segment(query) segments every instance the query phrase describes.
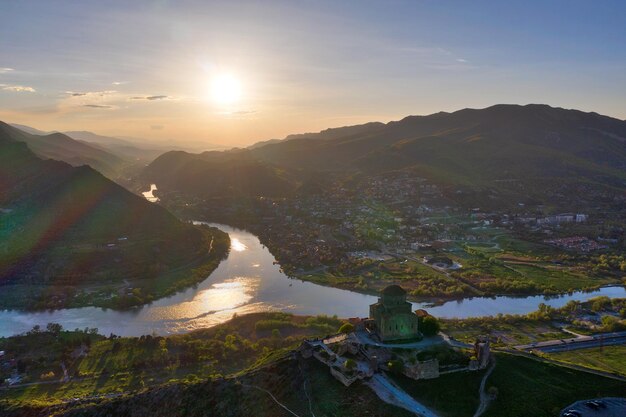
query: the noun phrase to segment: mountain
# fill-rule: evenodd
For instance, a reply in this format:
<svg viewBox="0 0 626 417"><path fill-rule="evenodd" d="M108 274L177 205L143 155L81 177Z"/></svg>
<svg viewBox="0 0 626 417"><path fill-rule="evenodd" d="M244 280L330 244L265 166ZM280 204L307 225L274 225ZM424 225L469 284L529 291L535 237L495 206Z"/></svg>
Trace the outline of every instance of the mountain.
<svg viewBox="0 0 626 417"><path fill-rule="evenodd" d="M271 196L275 197L288 195L296 189L296 182L294 178L282 169L255 159L248 150L239 149L225 152L211 151L198 154L193 154L182 151L171 151L162 155L145 168L141 176L144 181L157 184L160 190L176 190L191 194L209 196L233 196L237 195L254 196Z"/></svg>
<svg viewBox="0 0 626 417"><path fill-rule="evenodd" d="M123 158L108 151L74 139L64 134L56 132L51 133L47 133L25 126L16 127L0 122L0 133L14 141L22 142L26 143L35 154L42 158L53 159L66 162L74 166L88 165L101 172L110 178L115 178L123 167L128 165L128 161ZM30 132L40 132L38 133L28 133Z"/></svg>
<svg viewBox="0 0 626 417"><path fill-rule="evenodd" d="M146 144L142 145L132 141L115 137L99 135L89 131L66 131L65 134L76 140L88 143L92 146L111 152L117 155L123 155L126 159L130 159L143 164L149 163L168 149L165 150L157 146Z"/></svg>
<svg viewBox="0 0 626 417"><path fill-rule="evenodd" d="M368 128L367 125L356 126L342 134L343 128L322 132L318 136L307 134L292 140L267 145L254 149L254 154L261 159L284 166L304 166L313 169L356 169L366 172L414 167L431 174L440 173L454 177L489 180L527 176L531 167L535 176L564 175L569 168L579 168L588 172L613 174L619 177L626 164L626 122L597 114L549 107L545 105L497 105L484 109L466 109L451 113L439 113L427 116L412 116L384 125L376 124Z"/></svg>
<svg viewBox="0 0 626 417"><path fill-rule="evenodd" d="M617 192L626 191L626 122L598 114L534 104L530 105L497 105L483 109L465 109L450 113L442 112L426 116L412 116L390 123L371 123L291 136L279 141L255 144L244 152L248 165L272 167L273 172L283 172L281 182L299 182L298 177L327 173L364 177L399 171L421 177L459 192L487 198L515 202L527 199L547 203L555 192L562 192L568 197L563 204L573 201L583 186ZM210 171L209 166L216 167L227 163L233 155L233 151L212 153L209 159L199 155L170 155L146 170L151 178L165 179L168 187L183 191L188 188L187 181L196 174L197 190L202 181L218 183L234 173L221 170ZM245 171L236 171L239 182L252 184L256 180ZM170 171L170 164L159 164L169 158L177 159L178 168ZM202 169L206 169L212 178L203 176ZM265 181L277 180L266 175ZM256 193L262 195L263 190L257 188Z"/></svg>
<svg viewBox="0 0 626 417"><path fill-rule="evenodd" d="M28 291L34 291L44 284L53 286L116 282L125 279L129 280L155 278L159 272L185 264L206 253L207 244L205 235L195 227L181 222L161 206L146 201L106 178L89 166L73 167L65 162L41 159L32 152L27 144L19 140L24 133L5 124L0 124L0 284L28 284Z"/></svg>

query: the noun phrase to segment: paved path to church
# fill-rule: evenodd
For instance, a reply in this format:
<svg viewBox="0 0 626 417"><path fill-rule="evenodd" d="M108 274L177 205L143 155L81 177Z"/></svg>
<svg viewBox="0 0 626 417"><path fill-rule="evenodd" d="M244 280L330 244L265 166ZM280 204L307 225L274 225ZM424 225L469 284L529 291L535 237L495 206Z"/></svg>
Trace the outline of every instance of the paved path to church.
<svg viewBox="0 0 626 417"><path fill-rule="evenodd" d="M384 401L402 408L422 417L439 417L436 413L427 408L416 400L386 377L383 373L377 373L365 384L375 391L379 398Z"/></svg>

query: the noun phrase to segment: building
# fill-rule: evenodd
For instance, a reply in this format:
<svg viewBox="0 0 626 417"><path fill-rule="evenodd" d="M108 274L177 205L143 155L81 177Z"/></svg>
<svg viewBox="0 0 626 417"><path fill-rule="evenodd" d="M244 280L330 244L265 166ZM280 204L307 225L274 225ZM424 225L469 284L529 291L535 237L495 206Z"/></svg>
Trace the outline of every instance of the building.
<svg viewBox="0 0 626 417"><path fill-rule="evenodd" d="M418 325L418 316L412 313L412 304L406 301L406 291L397 285L390 285L383 289L377 303L370 305L370 317L375 323L377 333L382 341L411 339L419 336Z"/></svg>

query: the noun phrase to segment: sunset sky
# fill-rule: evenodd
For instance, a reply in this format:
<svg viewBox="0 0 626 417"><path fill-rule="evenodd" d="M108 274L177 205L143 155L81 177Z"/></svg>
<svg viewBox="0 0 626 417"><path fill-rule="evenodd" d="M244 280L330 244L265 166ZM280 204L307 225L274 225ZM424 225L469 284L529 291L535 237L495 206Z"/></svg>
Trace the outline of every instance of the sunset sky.
<svg viewBox="0 0 626 417"><path fill-rule="evenodd" d="M1 0L0 5L0 120L48 130L89 130L106 135L197 141L237 146L290 134L371 121L389 121L409 115L487 106L499 103L540 103L601 113L626 119L626 2L622 1L404 1L254 1L27 1Z"/></svg>

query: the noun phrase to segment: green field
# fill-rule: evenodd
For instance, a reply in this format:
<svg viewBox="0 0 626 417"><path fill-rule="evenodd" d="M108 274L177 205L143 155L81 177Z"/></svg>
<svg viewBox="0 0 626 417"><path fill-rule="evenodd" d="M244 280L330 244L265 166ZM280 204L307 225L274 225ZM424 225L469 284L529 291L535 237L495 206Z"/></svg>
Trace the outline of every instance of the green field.
<svg viewBox="0 0 626 417"><path fill-rule="evenodd" d="M497 366L487 382L487 388L494 387L498 390L497 396L484 415L486 417L554 417L563 408L574 402L582 399L609 396L626 396L626 382L619 381L534 360L505 354L496 354Z"/></svg>
<svg viewBox="0 0 626 417"><path fill-rule="evenodd" d="M496 367L487 382L486 388L496 387L497 395L483 416L490 417L555 417L561 409L578 400L606 396L626 396L626 383L603 377L522 357L499 353L496 356ZM441 376L437 379L416 381L400 376L393 376L394 380L406 391L423 404L433 409L444 417L472 417L479 404L479 386L485 371L455 373Z"/></svg>
<svg viewBox="0 0 626 417"><path fill-rule="evenodd" d="M626 346L622 345L616 346L607 346L602 348L584 349L566 352L552 353L546 355L555 360L601 370L606 372L617 373L626 376Z"/></svg>
<svg viewBox="0 0 626 417"><path fill-rule="evenodd" d="M24 364L26 369L23 383L38 383L30 386L11 388L1 396L15 402L28 403L35 401L57 402L68 398L124 392L133 392L145 387L175 381L193 381L197 379L235 374L272 361L294 348L305 338L322 336L335 333L343 322L335 317L318 316L310 317L294 316L283 313L261 313L236 317L225 324L184 334L165 337L144 336L140 337L109 338L89 332L61 332L57 334L45 331L34 332L27 335L0 339L0 349ZM63 375L62 361L73 378L69 383L58 383ZM81 349L81 344L88 347L84 356L77 356L77 351ZM10 377L10 369L0 373L0 380Z"/></svg>

